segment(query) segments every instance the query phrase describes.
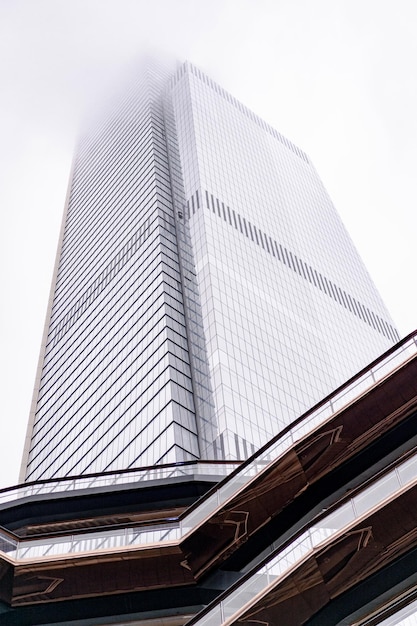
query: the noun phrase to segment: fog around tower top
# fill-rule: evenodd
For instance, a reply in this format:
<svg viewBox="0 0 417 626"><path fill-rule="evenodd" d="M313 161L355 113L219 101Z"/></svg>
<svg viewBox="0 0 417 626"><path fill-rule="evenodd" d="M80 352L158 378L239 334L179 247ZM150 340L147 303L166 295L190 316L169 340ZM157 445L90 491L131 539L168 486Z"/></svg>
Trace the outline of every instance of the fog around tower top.
<svg viewBox="0 0 417 626"><path fill-rule="evenodd" d="M2 432L0 456L0 486L16 482L35 373L72 156L79 126L87 111L100 109L125 77L147 55L157 55L170 63L188 59L309 154L403 335L417 327L414 281L416 213L417 93L415 75L417 6L410 0L322 0L135 0L3 0L0 5L0 68L2 96L0 100L0 242L3 297L1 328L2 361L1 382L2 406Z"/></svg>

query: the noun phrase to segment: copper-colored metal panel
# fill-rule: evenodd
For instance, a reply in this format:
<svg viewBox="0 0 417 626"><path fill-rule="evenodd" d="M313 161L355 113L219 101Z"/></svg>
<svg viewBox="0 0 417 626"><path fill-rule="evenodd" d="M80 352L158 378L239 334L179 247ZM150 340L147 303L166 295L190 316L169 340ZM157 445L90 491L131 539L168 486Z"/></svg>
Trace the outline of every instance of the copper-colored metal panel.
<svg viewBox="0 0 417 626"><path fill-rule="evenodd" d="M372 389L368 394L346 408L279 459L211 518L180 544L187 562L197 579L216 563L220 563L232 554L245 541L259 530L313 483L340 465L403 419L417 406L417 359L414 359L384 382ZM401 397L405 405L396 396L396 388L401 389Z"/></svg>
<svg viewBox="0 0 417 626"><path fill-rule="evenodd" d="M46 522L42 524L31 524L21 527L16 534L20 537L29 537L49 533L70 533L81 529L98 528L103 528L107 526L127 526L143 524L165 523L167 518L175 518L185 511L185 507L176 507L174 508L148 511L144 512L120 513L112 515L87 517L50 522Z"/></svg>
<svg viewBox="0 0 417 626"><path fill-rule="evenodd" d="M12 588L13 567L3 560L0 569L4 582L1 586L4 601L18 605L72 598L191 584L238 549L246 540L262 528L322 476L343 463L406 417L417 408L417 358L407 364L354 403L347 407L271 465L178 546L164 546L82 556L78 555L46 563L42 562L15 566L15 580ZM412 543L412 527L417 525L412 509L404 497L395 514L384 521L393 530L398 527L397 537L391 541L383 527L378 534L379 515L370 525L373 530L365 542L361 534L361 549L355 548L349 554L349 547L358 537L346 537L340 545L334 545L326 555L317 556L317 562L330 595L340 592L341 584L349 585L367 570L369 563L376 564L381 555L397 554Z"/></svg>
<svg viewBox="0 0 417 626"><path fill-rule="evenodd" d="M279 625L286 626L299 626L313 614L317 612L327 604L330 599L319 569L315 561L311 558L300 571L296 571L292 577L286 580L277 588L273 588L267 596L244 613L234 624L242 626L275 626Z"/></svg>
<svg viewBox="0 0 417 626"><path fill-rule="evenodd" d="M381 570L403 554L417 546L417 511L415 505L417 498L417 486L400 496L337 538L303 563L281 583L273 587L232 624L243 626L285 624L285 626L298 626L303 623L334 598Z"/></svg>
<svg viewBox="0 0 417 626"><path fill-rule="evenodd" d="M266 471L257 479L251 483L250 488L242 492L185 540L180 544L188 565L198 578L213 563L224 559L233 552L252 534L258 530L279 510L294 497L294 494L305 488L305 479L296 454L292 450L277 464Z"/></svg>
<svg viewBox="0 0 417 626"><path fill-rule="evenodd" d="M19 566L16 572L13 590L12 606L18 606L67 599L160 588L192 584L194 579L190 571L181 564L183 557L177 546L160 549L142 550L111 555L97 555L93 558L88 557L47 563L33 564L29 566Z"/></svg>
<svg viewBox="0 0 417 626"><path fill-rule="evenodd" d="M13 585L14 570L12 565L6 561L0 560L0 600L9 603L11 598Z"/></svg>

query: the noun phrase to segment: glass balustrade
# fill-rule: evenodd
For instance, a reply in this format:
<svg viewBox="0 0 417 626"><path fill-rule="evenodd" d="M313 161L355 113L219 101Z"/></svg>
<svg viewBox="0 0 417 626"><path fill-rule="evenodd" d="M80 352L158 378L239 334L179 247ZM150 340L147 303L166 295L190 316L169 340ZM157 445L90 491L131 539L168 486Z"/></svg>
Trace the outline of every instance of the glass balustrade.
<svg viewBox="0 0 417 626"><path fill-rule="evenodd" d="M0 531L0 551L18 559L41 558L52 555L121 548L130 545L144 545L179 540L193 530L228 500L234 496L273 462L286 453L291 446L328 420L341 408L362 394L417 353L416 339L414 335L398 346L396 350L376 363L358 378L336 392L328 399L309 412L281 436L275 439L257 455L205 497L178 523L162 524L152 528L145 527L87 533L79 535L32 540L18 542L6 533ZM0 504L29 496L41 495L99 487L136 483L143 481L167 479L200 474L216 476L229 473L239 464L235 463L201 463L174 466L163 466L123 473L85 477L22 486L0 492ZM393 476L383 478L383 484L378 481L357 497L355 504L357 511L351 511L352 503L344 505L328 518L334 527L309 530L309 540L326 538L326 534L345 525L369 508L369 502L378 503L382 494L388 495L396 492L400 486L405 484L416 476L417 458L411 458L396 469Z"/></svg>
<svg viewBox="0 0 417 626"><path fill-rule="evenodd" d="M286 433L274 440L250 461L244 464L237 473L218 487L215 493L211 495L180 522L184 535L207 518L212 512L214 507L220 507L228 500L235 495L264 470L270 463L274 462L286 453L288 449L307 435L330 419L342 408L359 397L377 383L407 361L417 353L416 336L413 335L397 347L397 349L383 358L357 378L350 383L334 393L330 398L307 413L302 420L297 421Z"/></svg>
<svg viewBox="0 0 417 626"><path fill-rule="evenodd" d="M313 526L287 548L281 551L265 572L271 575L272 571L280 575L287 569L287 565L295 563L304 555L307 548L312 549L359 518L367 515L375 508L393 498L402 490L410 487L417 483L417 454L400 463L368 486ZM0 550L13 558L29 559L55 555L106 550L159 543L178 542L184 535L184 529L177 521L166 524L127 528L86 533L69 536L17 541L4 532L0 532ZM210 499L203 504L208 506L213 504ZM189 528L190 524L188 521L185 528Z"/></svg>
<svg viewBox="0 0 417 626"><path fill-rule="evenodd" d="M239 612L243 612L242 607L251 602L260 592L267 593L269 587L289 574L294 567L298 565L314 552L333 540L340 533L344 532L361 518L365 518L374 510L381 508L401 491L411 488L417 484L417 456L413 456L400 464L351 498L338 508L305 531L248 578L225 598L214 606L198 620L192 622L193 626L219 626ZM392 624L402 623L393 621Z"/></svg>
<svg viewBox="0 0 417 626"><path fill-rule="evenodd" d="M241 463L229 461L207 463L203 462L194 463L138 469L133 471L122 472L92 476L82 476L74 478L28 484L0 490L0 505L9 502L28 497L96 488L103 488L127 485L155 480L164 480L197 475L212 476L226 476Z"/></svg>

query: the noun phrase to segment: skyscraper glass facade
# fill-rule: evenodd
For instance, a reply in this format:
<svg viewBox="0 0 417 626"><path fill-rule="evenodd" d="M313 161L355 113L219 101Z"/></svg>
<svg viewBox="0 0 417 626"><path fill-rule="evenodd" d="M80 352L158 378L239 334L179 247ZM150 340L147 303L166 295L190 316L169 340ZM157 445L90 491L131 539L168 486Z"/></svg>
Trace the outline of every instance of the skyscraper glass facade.
<svg viewBox="0 0 417 626"><path fill-rule="evenodd" d="M387 312L307 155L232 97L195 67L186 62L171 77L149 66L138 74L137 80L115 109L83 137L74 163L32 413L29 426L22 479L31 480L195 459L244 459L306 409L399 339Z"/></svg>

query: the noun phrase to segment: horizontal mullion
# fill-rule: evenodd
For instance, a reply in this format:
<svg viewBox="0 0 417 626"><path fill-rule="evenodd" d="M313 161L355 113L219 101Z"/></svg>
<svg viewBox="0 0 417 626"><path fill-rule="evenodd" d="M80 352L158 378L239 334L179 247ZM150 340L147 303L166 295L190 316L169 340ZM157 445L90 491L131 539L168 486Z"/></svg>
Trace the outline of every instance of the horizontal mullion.
<svg viewBox="0 0 417 626"><path fill-rule="evenodd" d="M106 417L106 421L114 414L122 403L128 401L129 397L133 397L130 406L138 404L140 396L145 396L146 393L152 394L149 399L148 402L158 393L158 388L160 385L160 379L164 376L169 379L169 364L167 364L156 379L152 380L151 384L139 392L139 396L137 396L138 388L142 381L140 381L129 390L128 393L121 397L119 402ZM96 420L100 419L100 415L121 390L120 390L110 398L109 398L104 406L98 410L91 419ZM66 439L71 433L75 434L73 440L69 442L69 445L78 438L79 434L76 429L68 432L60 443ZM89 439L96 433L92 431L85 440L84 437L82 445L87 444ZM97 406L100 402L98 398L92 408ZM43 459L40 464L36 467L34 471L47 459ZM66 416L62 415L56 423L57 423ZM75 422L77 415L76 413L73 417ZM67 418L66 424L67 426L70 422ZM34 447L30 451L31 455L34 451ZM97 445L96 441L93 446ZM153 375L153 372L148 373ZM48 444L51 443L48 439Z"/></svg>
<svg viewBox="0 0 417 626"><path fill-rule="evenodd" d="M81 217L81 227L73 232L65 227L63 246L61 257L61 263L65 264L67 256L73 248L78 252L84 247L79 245L79 239L85 244L85 237L91 230L97 238L97 226L102 228L107 225L108 221L113 222L118 218L120 219L120 213L116 213L114 210L109 211L109 205L114 204L112 198L107 195L104 196L97 192L98 203L85 204L91 209L88 213L84 212ZM133 187L128 184L130 179L125 182L122 194L119 188L115 194L117 201L117 206L124 211L132 204L132 200L139 199L142 203L142 197L147 197L149 188L155 186L155 180L153 163L151 160L137 178ZM72 208L70 205L69 212Z"/></svg>
<svg viewBox="0 0 417 626"><path fill-rule="evenodd" d="M99 269L102 269L98 265L99 261L93 266L94 274L90 275L81 271L85 266L90 267L87 259L84 264L76 265L76 260L72 263L75 267L72 269L68 267L66 271L72 272L67 276L61 276L62 282L65 278L66 285L58 280L52 310L53 315L63 298L67 298L71 292L74 300L79 295L81 290L87 288L88 284L92 279L96 279L99 274ZM157 205L156 198L153 202L142 215L138 215L137 222L129 222L125 229L126 236L132 232L137 230L143 222L155 215L154 219L149 224L150 233L148 238L151 237L153 232L157 230L158 224L158 217L156 213ZM119 239L115 237L112 244L111 253L116 253L121 250L116 245L120 246L120 232ZM79 277L78 283L74 286L74 281L70 280L72 276ZM126 223L125 221L121 226L122 229ZM111 260L110 259L106 257L107 263ZM124 246L128 242L124 239ZM69 306L70 302L65 305Z"/></svg>
<svg viewBox="0 0 417 626"><path fill-rule="evenodd" d="M85 471L96 463L100 456L102 456L107 451L109 447L114 447L114 441L123 435L125 430L129 427L134 420L138 420L138 418L156 398L164 392L166 388L170 385L170 381L168 380L149 401L141 409L138 414L133 415L127 423L121 428L119 423L126 414L121 415L114 424L117 435L112 439L103 447L97 445L98 442L106 436L108 436L110 429L104 433L101 437L86 453L91 452L96 447L101 451L85 466L83 471ZM166 404L162 406L158 412L154 416L151 421L146 422L143 428L139 431L133 441L135 441L139 438L143 439L145 432L153 426L153 422L164 412L172 401L170 398ZM108 466L115 462L118 457L125 452L126 448L124 448L120 453L113 457ZM77 465L81 462L81 458L77 463ZM152 441L148 444L152 446ZM81 457L84 458L85 454Z"/></svg>
<svg viewBox="0 0 417 626"><path fill-rule="evenodd" d="M150 369L148 362L143 362L139 368L134 367L137 361L141 359L141 355L137 355L136 359L131 360L118 375L109 388L107 376L99 385L93 387L93 383L100 378L99 374L92 382L92 385L85 389L78 395L72 394L65 398L64 402L58 405L57 410L53 412L53 405L41 416L42 425L36 432L36 438L38 438L43 429L47 426L51 419L54 419L58 411L62 414L59 420L64 419L69 413L69 419L65 421L65 429L72 419L82 419L90 413L89 404L91 400L95 399L92 407L101 402L105 396L110 394L110 399L124 390L129 388L129 384L131 380L142 372L142 376L137 383L146 385L146 379L153 375L156 365ZM169 364L170 363L169 352L169 342L167 337L160 343L155 343L156 337L149 345L148 350L150 353L148 358L158 357L158 364L166 357ZM54 429L47 428L46 436L48 439L48 445L53 445L53 441L62 435L62 429L58 426L58 422L54 422ZM121 386L117 384L130 371L131 374ZM43 436L33 445L32 452L42 442ZM122 364L120 362L118 367L108 373L109 378ZM81 402L75 413L71 409ZM42 418L47 418L44 422ZM55 434L51 436L55 429ZM48 418L48 412L51 416ZM86 407L87 410L83 412Z"/></svg>
<svg viewBox="0 0 417 626"><path fill-rule="evenodd" d="M94 131L90 131L83 136L79 143L80 149L87 158L93 149L95 151L97 141L101 138L104 132L108 132L108 128L114 129L115 134L119 133L119 126L124 122L124 117L120 115L120 111L125 111L130 109L134 112L147 104L150 113L151 109L151 103L150 94L146 87L139 93L137 86L134 90L128 92L119 102L116 111L114 108L110 121L108 116L99 124L95 123ZM113 116L117 116L117 121L114 121Z"/></svg>
<svg viewBox="0 0 417 626"><path fill-rule="evenodd" d="M101 362L109 363L120 354L120 350L126 350L127 345L135 341L135 350L142 344L142 351L146 349L146 336L137 343L137 336L139 332L144 333L146 326L152 323L151 327L145 331L149 334L154 332L156 322L152 319L157 315L155 314L149 319L145 317L149 308L154 306L158 298L162 298L166 303L165 293L168 287L165 277L160 274L158 285L153 284L148 287L150 294L147 299L140 308L135 310L120 328L120 322L123 317L118 318L111 328L116 328L116 334L110 335L110 329L100 341L94 345L93 351L84 355L84 349L81 354L78 350L75 351L76 357L71 361L65 360L66 369L60 376L52 378L52 382L49 386L42 376L42 385L39 391L38 410L56 393L59 382L62 387L88 359L90 364L97 360L98 369ZM143 315L137 316L142 307L146 307ZM145 318L145 322L138 328L138 321ZM85 381L77 376L76 380L81 384ZM113 347L109 347L110 339L112 343L118 342ZM115 356L109 360L109 356L116 350ZM97 352L91 359L90 354ZM158 295L158 287L162 288ZM103 333L104 327L98 332ZM131 334L130 340L126 338ZM156 319L159 324L161 319ZM122 346L118 352L118 346Z"/></svg>
<svg viewBox="0 0 417 626"><path fill-rule="evenodd" d="M127 159L126 153L120 163L112 163L110 169L108 157L106 163L106 169L93 175L86 173L74 179L74 192L70 195L69 204L73 210L68 214L67 219L68 228L73 228L82 217L82 210L87 202L91 202L103 188L111 189L117 189L117 186L110 186L111 182L120 180L120 172L124 172L124 179L130 179L133 171L133 174L137 173L137 169L138 163L146 163L150 159L154 160L154 150L151 140L139 150L136 144L130 152L135 159Z"/></svg>
<svg viewBox="0 0 417 626"><path fill-rule="evenodd" d="M133 298L137 298L138 289L136 271L136 266L132 265L127 270L126 282L119 282L112 286L112 291L111 296L113 300L117 297L117 301L114 305L112 310L107 312L107 316L112 317L115 319L119 311L127 305L127 302ZM106 293L97 303L97 306L91 311L68 336L64 344L68 344L68 340L75 339L75 341L82 339L81 335L96 327L96 318L102 314L103 308L107 307L110 293ZM156 245L154 251L154 256L149 262L147 267L141 275L142 279L142 283L149 282L151 287L153 282L162 274L164 267L160 252ZM59 361L53 361L48 359L49 355L53 353L61 360L61 355L64 351L61 343L61 348L56 347L51 338L45 355L48 368L52 365L57 365ZM135 290L126 300L126 296L134 284ZM160 285L153 286L153 291ZM155 278L151 278L154 273ZM62 354L66 359L66 354ZM139 309L143 307L141 304Z"/></svg>
<svg viewBox="0 0 417 626"><path fill-rule="evenodd" d="M68 360L74 352L78 358L85 358L89 353L85 354L86 347L97 345L93 343L97 337L103 330L108 322L104 322L93 337L89 333L89 327L97 329L94 318L88 320L81 332L79 327L67 340L65 344L65 349L62 347L56 351L52 358L45 362L41 380L40 393L42 393L44 386L51 376L47 377L49 371L52 376L54 371L60 367L60 362L65 363L65 367L69 368ZM164 298L164 285L167 286L166 273L163 269L163 262L159 261L154 271L158 271L157 277L161 280L155 286L155 282L151 282L145 291L143 298L148 291L149 295L143 303L132 311L131 317L139 315L139 319L146 315L150 308L155 306L156 301L159 297ZM120 317L116 317L119 311L124 311L128 305L128 301L121 297L118 301L120 305L119 309L112 308L108 313L108 319L113 325L110 327L113 328L119 323ZM82 347L88 336L89 342ZM130 285L124 294L131 289ZM131 299L136 294L132 294L129 299ZM151 298L155 297L155 303ZM73 340L70 344L68 340ZM103 337L102 341L107 340ZM98 314L100 317L100 310Z"/></svg>

